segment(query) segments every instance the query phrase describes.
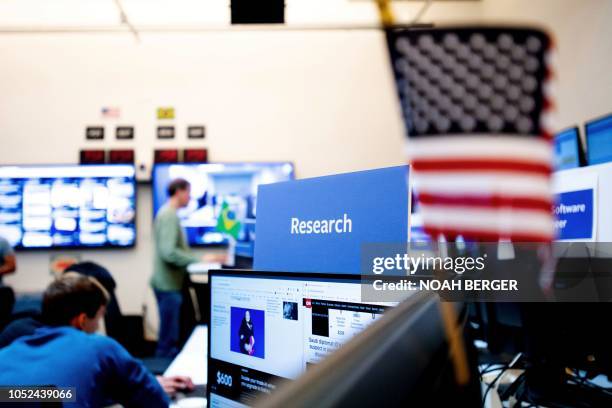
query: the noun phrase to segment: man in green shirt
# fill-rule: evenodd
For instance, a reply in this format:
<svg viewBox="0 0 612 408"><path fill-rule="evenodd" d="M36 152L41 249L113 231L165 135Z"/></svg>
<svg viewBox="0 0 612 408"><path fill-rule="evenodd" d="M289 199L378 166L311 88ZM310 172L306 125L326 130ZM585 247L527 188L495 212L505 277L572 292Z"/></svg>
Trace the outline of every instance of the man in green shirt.
<svg viewBox="0 0 612 408"><path fill-rule="evenodd" d="M185 276L187 265L201 260L191 253L176 210L188 205L190 198L190 183L183 179L175 179L169 184L168 189L169 200L157 213L154 225L155 250L154 261L154 271L151 282L157 300L160 319L160 327L156 355L162 357L174 357L178 352L180 310L182 302L181 290Z"/></svg>

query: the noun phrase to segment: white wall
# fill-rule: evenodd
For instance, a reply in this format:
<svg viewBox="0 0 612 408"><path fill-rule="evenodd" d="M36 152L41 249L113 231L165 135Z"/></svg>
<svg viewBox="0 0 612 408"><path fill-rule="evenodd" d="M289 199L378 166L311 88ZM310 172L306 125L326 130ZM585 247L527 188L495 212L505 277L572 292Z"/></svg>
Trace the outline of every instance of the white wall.
<svg viewBox="0 0 612 408"><path fill-rule="evenodd" d="M212 161L290 160L295 162L298 176L305 177L404 163L402 126L379 32L333 32L244 32L197 35L145 35L140 45L124 35L0 35L1 75L0 114L0 163L69 163L77 161L79 148L124 146L137 148L137 161L150 158L154 147L207 146ZM140 186L138 200L138 244L134 250L83 252L83 258L95 260L108 267L118 280L118 298L125 312L139 313L148 295L147 283L152 265L150 187ZM42 290L49 280L49 252L21 252L19 256L19 272L5 281L20 291ZM113 135L102 142L85 142L84 126L101 122L107 123L107 131L113 131L115 123L132 124L137 129L134 141L115 141ZM172 141L155 139L156 107L167 105L176 107L178 139ZM206 140L188 143L184 128L191 123L205 123L208 133ZM108 105L121 107L121 120L104 122L100 118L100 107Z"/></svg>
<svg viewBox="0 0 612 408"><path fill-rule="evenodd" d="M403 133L382 33L375 30L325 30L319 31L233 30L186 33L144 33L139 44L127 33L0 33L0 163L71 163L77 160L80 147L136 147L138 162L150 160L153 147L207 146L211 160L293 160L300 178L403 163ZM551 28L557 40L559 52L557 71L560 81L558 100L561 127L611 111L612 67L612 2L605 0L484 0L477 2L436 2L424 17L428 21L516 21L543 24ZM149 187L141 185L138 200L138 246L133 250L83 252L83 258L95 260L109 267L117 279L119 300L126 313L139 313L148 296L147 281L151 267L151 207ZM371 3L345 0L288 0L287 19L290 24L332 23L347 24L376 22L376 12ZM19 272L5 281L21 291L42 290L49 280L49 252L19 253ZM0 31L9 25L43 24L49 16L69 16L66 10L45 8L43 15L16 4L33 4L37 1L11 2L11 13L0 13ZM168 105L176 107L177 138L173 141L155 140L155 108ZM108 137L104 142L85 142L85 125L105 123ZM187 124L206 124L208 133L204 142L189 142L184 134ZM114 141L114 124L135 125L135 141ZM121 107L121 120L101 120L100 110L104 105ZM401 3L394 8L405 22L420 5ZM137 14L136 4L146 8L147 2L124 1L132 14ZM88 15L83 11L77 19L61 20L63 24L76 24ZM227 12L215 9L216 23L227 18ZM100 15L92 24L107 23ZM226 3L214 1L215 7L227 7ZM113 17L112 6L103 12Z"/></svg>

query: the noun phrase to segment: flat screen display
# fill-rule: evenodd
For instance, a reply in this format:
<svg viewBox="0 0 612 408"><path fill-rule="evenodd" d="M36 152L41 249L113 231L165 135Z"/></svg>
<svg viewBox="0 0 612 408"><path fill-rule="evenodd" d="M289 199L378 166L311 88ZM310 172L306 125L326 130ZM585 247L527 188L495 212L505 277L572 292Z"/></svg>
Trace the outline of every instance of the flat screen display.
<svg viewBox="0 0 612 408"><path fill-rule="evenodd" d="M134 245L136 236L135 218L136 206L135 169L133 165L58 165L44 166L0 166L0 234L16 248L37 248L128 247Z"/></svg>
<svg viewBox="0 0 612 408"><path fill-rule="evenodd" d="M236 239L236 255L253 257L253 244L255 237L255 226L257 191L259 185L291 180L295 177L293 163L285 162L276 163L218 163L196 164L156 164L153 171L153 195L154 215L168 201L167 186L173 180L179 178L187 179L191 186L191 200L187 207L180 209L178 213L186 233L189 244L194 246L218 245L227 243L227 235L217 230L217 221L225 203L237 221L240 221L241 226Z"/></svg>
<svg viewBox="0 0 612 408"><path fill-rule="evenodd" d="M603 118L591 121L586 124L586 134L587 148L588 164L591 165L612 162L612 114Z"/></svg>
<svg viewBox="0 0 612 408"><path fill-rule="evenodd" d="M210 275L210 312L208 377L209 407L238 407L251 406L257 398L273 391L280 383L296 379L313 365L317 363L381 317L383 313L398 302L361 302L361 277L353 275L334 275L244 271L213 271Z"/></svg>
<svg viewBox="0 0 612 408"><path fill-rule="evenodd" d="M577 128L570 128L559 133L555 136L554 153L554 166L555 170L565 170L580 167L580 144L578 130Z"/></svg>

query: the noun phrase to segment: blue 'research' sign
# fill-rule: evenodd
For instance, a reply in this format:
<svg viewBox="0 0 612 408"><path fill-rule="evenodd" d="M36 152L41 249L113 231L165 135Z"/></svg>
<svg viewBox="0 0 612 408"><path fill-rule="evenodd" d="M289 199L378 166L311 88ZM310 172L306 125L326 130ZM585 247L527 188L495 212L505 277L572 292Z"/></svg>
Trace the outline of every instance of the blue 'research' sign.
<svg viewBox="0 0 612 408"><path fill-rule="evenodd" d="M362 243L383 242L407 242L409 209L408 204L408 166L395 167L263 185L258 190L254 268L259 270L305 272L340 273L360 274L360 252Z"/></svg>

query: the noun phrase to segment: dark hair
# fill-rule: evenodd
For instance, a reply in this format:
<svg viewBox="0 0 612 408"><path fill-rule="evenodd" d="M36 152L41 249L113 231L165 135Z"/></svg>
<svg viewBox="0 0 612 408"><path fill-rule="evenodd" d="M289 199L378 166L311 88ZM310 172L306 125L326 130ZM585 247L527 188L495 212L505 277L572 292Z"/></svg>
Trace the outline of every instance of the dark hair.
<svg viewBox="0 0 612 408"><path fill-rule="evenodd" d="M52 326L60 326L69 325L72 319L82 313L85 313L88 317L93 318L101 307L108 303L109 295L99 282L93 278L78 274L73 272L65 274L51 283L44 293L42 308L42 318L45 323Z"/></svg>
<svg viewBox="0 0 612 408"><path fill-rule="evenodd" d="M188 189L190 185L190 183L186 180L182 178L179 178L172 180L168 186L167 191L169 196L171 197L175 195L177 191L183 191Z"/></svg>

